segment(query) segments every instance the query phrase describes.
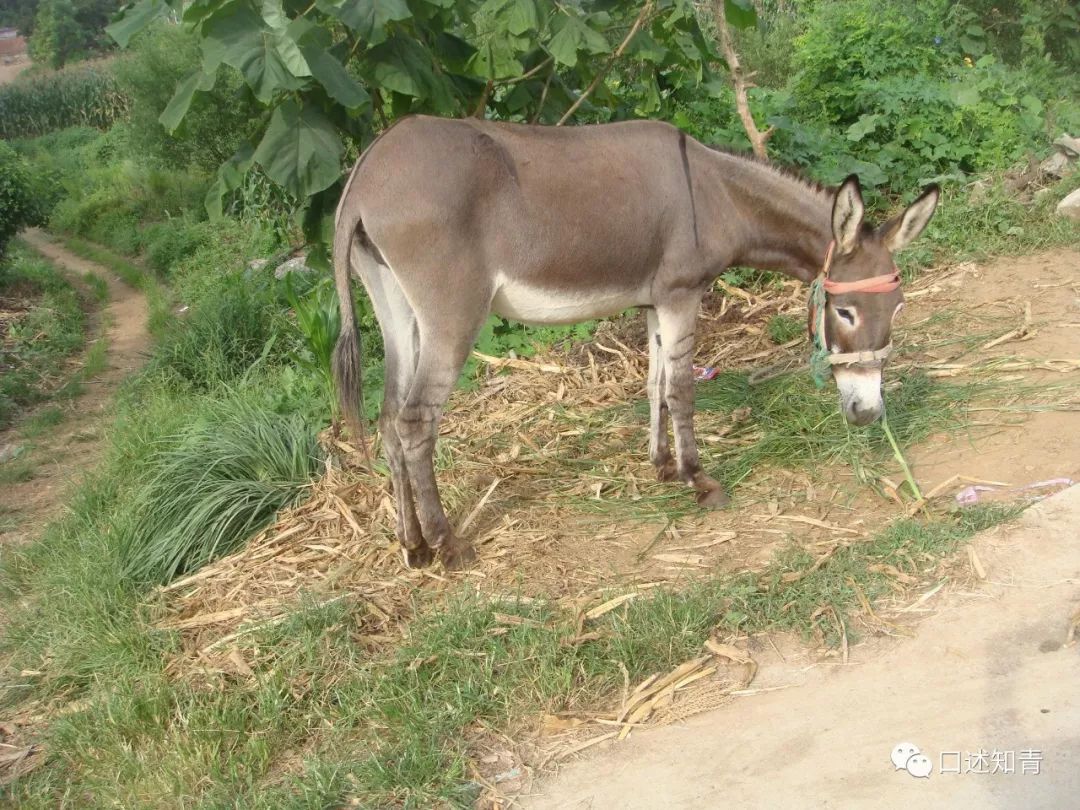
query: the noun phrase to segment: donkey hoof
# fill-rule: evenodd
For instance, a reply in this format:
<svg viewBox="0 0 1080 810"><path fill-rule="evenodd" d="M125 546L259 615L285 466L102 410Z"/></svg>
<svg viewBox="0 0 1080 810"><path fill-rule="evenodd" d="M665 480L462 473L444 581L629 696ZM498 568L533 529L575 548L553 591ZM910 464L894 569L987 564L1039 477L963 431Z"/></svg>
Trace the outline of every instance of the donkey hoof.
<svg viewBox="0 0 1080 810"><path fill-rule="evenodd" d="M720 509L726 506L730 503L730 498L724 490L720 486L697 493L697 502L701 507L709 509Z"/></svg>
<svg viewBox="0 0 1080 810"><path fill-rule="evenodd" d="M466 542L450 542L443 546L440 551L443 566L448 571L458 571L470 566L477 560L477 555L471 544Z"/></svg>
<svg viewBox="0 0 1080 810"><path fill-rule="evenodd" d="M657 465L657 480L660 482L671 482L679 479L677 464L674 458L668 458L663 464Z"/></svg>
<svg viewBox="0 0 1080 810"><path fill-rule="evenodd" d="M426 544L422 544L412 549L402 547L403 556L406 567L410 569L415 569L427 567L433 562L435 554Z"/></svg>

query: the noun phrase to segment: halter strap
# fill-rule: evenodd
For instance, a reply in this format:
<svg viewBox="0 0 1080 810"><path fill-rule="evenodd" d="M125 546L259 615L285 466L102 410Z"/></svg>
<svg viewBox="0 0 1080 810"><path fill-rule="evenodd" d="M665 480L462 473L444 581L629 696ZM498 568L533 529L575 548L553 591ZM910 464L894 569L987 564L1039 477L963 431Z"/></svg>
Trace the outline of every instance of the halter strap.
<svg viewBox="0 0 1080 810"><path fill-rule="evenodd" d="M811 294L811 306L814 310L811 319L814 342L821 344L821 350L825 351L829 366L880 363L889 356L892 350L891 340L884 348L873 351L864 351L833 354L824 346L824 312L825 294L864 293L886 293L894 291L901 286L901 278L898 270L894 268L893 272L865 279L848 282L841 282L830 280L829 275L836 245L833 239L828 246L822 269L815 281L815 286L819 284L821 303L815 302L813 288Z"/></svg>

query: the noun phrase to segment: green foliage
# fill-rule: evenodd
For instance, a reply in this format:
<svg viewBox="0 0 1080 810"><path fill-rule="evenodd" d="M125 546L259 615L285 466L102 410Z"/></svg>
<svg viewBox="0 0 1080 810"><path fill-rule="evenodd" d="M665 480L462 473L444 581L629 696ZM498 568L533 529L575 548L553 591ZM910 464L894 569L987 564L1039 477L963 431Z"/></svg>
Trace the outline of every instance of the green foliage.
<svg viewBox="0 0 1080 810"><path fill-rule="evenodd" d="M142 241L146 250L147 263L152 269L166 275L172 268L191 256L211 241L213 236L210 224L203 222L192 222L178 217L149 225L142 231Z"/></svg>
<svg viewBox="0 0 1080 810"><path fill-rule="evenodd" d="M40 223L40 206L34 198L29 170L23 158L5 143L0 142L0 262L3 261L8 242L21 228Z"/></svg>
<svg viewBox="0 0 1080 810"><path fill-rule="evenodd" d="M68 62L110 47L110 40L104 36L104 29L111 16L121 5L117 0L33 0L29 3L22 2L17 15L25 26L25 16L33 13L33 24L21 30L29 36L28 45L29 53L34 62L58 69Z"/></svg>
<svg viewBox="0 0 1080 810"><path fill-rule="evenodd" d="M268 523L278 510L295 502L318 470L321 451L315 438L320 425L298 414L282 415L253 406L242 397L233 396L216 403L200 420L162 441L148 460L146 479L132 499L133 522L119 541L119 552L124 578L137 584L165 582L227 553Z"/></svg>
<svg viewBox="0 0 1080 810"><path fill-rule="evenodd" d="M166 330L149 365L151 374L159 375L171 385L186 389L206 391L241 378L257 363L281 363L288 349L280 338L285 326L283 309L273 282L235 270L225 270L215 276L204 295L190 304L189 311L177 318Z"/></svg>
<svg viewBox="0 0 1080 810"><path fill-rule="evenodd" d="M718 410L726 413L745 407L751 408L744 429L754 442L731 450L719 449L712 453L711 463L719 465L718 471L723 482L733 488L760 465L772 463L815 466L841 460L859 471L876 459L891 458L891 451L880 424L859 428L848 426L832 397L822 395L804 369L753 385L745 373L725 372L696 389L696 408L701 411ZM938 382L911 370L901 374L887 398L889 425L901 446L911 444L956 420L957 408L971 398L974 388Z"/></svg>
<svg viewBox="0 0 1080 810"><path fill-rule="evenodd" d="M105 129L128 111L128 99L119 89L110 72L98 66L80 65L53 73L30 76L0 87L0 138L8 139L32 137L74 126Z"/></svg>
<svg viewBox="0 0 1080 810"><path fill-rule="evenodd" d="M30 36L33 32L34 18L36 13L39 0L8 0L0 6L0 27L11 27L17 29L24 38Z"/></svg>
<svg viewBox="0 0 1080 810"><path fill-rule="evenodd" d="M786 314L777 314L771 317L767 325L767 333L771 341L779 346L805 334L806 326L804 320Z"/></svg>
<svg viewBox="0 0 1080 810"><path fill-rule="evenodd" d="M201 43L203 61L182 80L160 119L170 128L187 119L197 94L213 92L223 65L238 70L252 95L271 112L221 170L208 207L217 211L222 196L239 188L255 164L299 202L309 201L316 215L306 218L315 234L326 200L335 199L342 158L354 143L366 143L386 120L417 111L458 117L481 110L502 118L554 122L607 63L641 11L637 6L596 1L569 5L540 0L432 0L361 3L321 0L303 10L274 0L258 5L247 0L208 0L185 9L177 2L174 8ZM701 88L717 55L700 30L694 5L686 0L664 0L628 44L622 59L633 67L609 82L601 82L580 112L588 120L660 113L673 90ZM141 0L108 29L122 46L171 6L165 0ZM753 21L753 6L743 0L729 3L739 25Z"/></svg>
<svg viewBox="0 0 1080 810"><path fill-rule="evenodd" d="M286 297L293 311L295 327L299 333L301 348L292 355L295 362L315 375L320 381L333 415L337 415L338 402L332 368L333 353L340 333L341 323L339 303L332 279L328 277L319 278L303 295L297 291L293 273L288 273L284 279Z"/></svg>
<svg viewBox="0 0 1080 810"><path fill-rule="evenodd" d="M6 308L19 314L5 324L5 332L0 332L0 428L7 427L23 408L48 397L56 388L56 379L66 358L82 345L85 317L74 288L50 263L23 249L18 249L0 263L0 299L4 300Z"/></svg>
<svg viewBox="0 0 1080 810"><path fill-rule="evenodd" d="M262 113L260 107L245 90L242 78L225 68L219 70L213 87L194 98L180 127L164 128L158 119L166 109L178 83L201 64L197 38L176 25L160 22L134 39L127 53L115 61L112 68L118 86L130 101L130 112L125 121L125 136L129 153L167 168L184 169L195 167L203 171L214 171L235 152L259 124Z"/></svg>
<svg viewBox="0 0 1080 810"><path fill-rule="evenodd" d="M760 127L775 128L768 147L775 158L805 168L815 179L834 184L857 171L875 206L894 199L931 180L958 182L969 174L1001 171L1047 149L1048 137L1080 127L1078 65L1058 60L1040 43L1037 9L1050 9L1057 1L1030 2L1024 36L1033 41L1022 66L1008 63L991 39L972 57L960 5L929 2L916 4L853 0L819 5L793 19L782 9L762 15L759 31L741 36L763 52L767 71L778 53L789 59L794 73L788 82L774 77L751 91L750 100ZM706 141L749 148L730 89L723 89L720 99L688 99L675 114L673 121ZM745 55L744 64L751 71L758 65Z"/></svg>
<svg viewBox="0 0 1080 810"><path fill-rule="evenodd" d="M34 29L28 41L28 52L35 63L46 65L54 70L60 68L79 50L83 43L80 29L75 17L75 8L71 0L42 0L35 18Z"/></svg>

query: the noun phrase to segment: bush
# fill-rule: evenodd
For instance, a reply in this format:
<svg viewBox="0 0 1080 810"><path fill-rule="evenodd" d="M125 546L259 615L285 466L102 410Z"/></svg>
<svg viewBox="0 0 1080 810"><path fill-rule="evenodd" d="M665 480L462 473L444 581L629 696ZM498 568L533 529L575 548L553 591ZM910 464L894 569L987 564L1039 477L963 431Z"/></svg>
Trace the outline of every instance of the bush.
<svg viewBox="0 0 1080 810"><path fill-rule="evenodd" d="M197 167L206 172L214 171L236 151L253 129L253 123L261 117L261 110L245 87L242 77L236 72L221 67L213 91L196 94L180 129L175 133L169 134L157 120L169 102L178 82L202 65L197 40L178 26L162 22L135 39L128 53L114 63L113 72L119 85L132 102L127 127L131 152L165 167Z"/></svg>
<svg viewBox="0 0 1080 810"><path fill-rule="evenodd" d="M28 47L30 55L34 62L58 69L68 62L78 58L84 58L95 52L112 48L112 41L103 30L120 4L115 0L40 0L31 28L22 29L23 33L29 35Z"/></svg>
<svg viewBox="0 0 1080 810"><path fill-rule="evenodd" d="M127 112L129 103L109 71L98 66L77 66L53 73L23 78L0 88L0 138L9 139L33 137L74 126L105 129Z"/></svg>
<svg viewBox="0 0 1080 810"><path fill-rule="evenodd" d="M1080 127L1080 110L1074 101L1078 86L1075 70L1056 60L1040 36L1039 15L1023 16L1028 55L1021 66L1010 66L991 51L992 41L984 38L973 56L969 30L973 25L961 6L937 1L913 4L871 0L816 4L813 12L793 22L782 8L764 16L763 30L743 38L747 43L770 42L773 50L782 46L774 38L806 26L786 49L795 75L785 84L751 90L751 105L759 122L774 127L769 152L779 159L805 168L818 180L835 184L852 171L859 174L874 204L881 205L930 181L960 180L970 174L1000 171L1047 150L1050 137ZM719 99L684 101L675 121L702 139L747 149L749 145L735 112L731 90L724 88ZM1054 0L1030 0L1030 9L1053 7ZM775 74L776 56L765 59L765 69ZM758 65L747 56L746 68L753 71Z"/></svg>
<svg viewBox="0 0 1080 810"><path fill-rule="evenodd" d="M6 427L21 408L46 398L55 386L56 377L64 359L82 345L85 316L74 288L49 262L17 249L0 264L0 296L7 300L10 307L28 304L29 308L7 321L0 348L0 428Z"/></svg>
<svg viewBox="0 0 1080 810"><path fill-rule="evenodd" d="M40 224L41 210L34 197L30 173L25 160L6 144L0 141L0 263L4 258L6 247L11 238L23 227Z"/></svg>
<svg viewBox="0 0 1080 810"><path fill-rule="evenodd" d="M211 239L210 225L204 222L197 223L184 219L171 219L164 222L152 224L145 229L143 239L146 249L147 261L151 268L161 273L168 273L172 268L191 256Z"/></svg>

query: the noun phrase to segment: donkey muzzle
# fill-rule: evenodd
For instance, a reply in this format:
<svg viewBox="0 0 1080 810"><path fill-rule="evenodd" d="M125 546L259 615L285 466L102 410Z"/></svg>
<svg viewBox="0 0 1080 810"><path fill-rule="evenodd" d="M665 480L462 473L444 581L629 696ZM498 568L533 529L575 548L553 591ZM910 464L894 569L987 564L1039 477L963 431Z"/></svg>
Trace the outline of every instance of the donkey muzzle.
<svg viewBox="0 0 1080 810"><path fill-rule="evenodd" d="M869 425L881 416L883 404L881 388L881 367L854 367L834 366L833 373L839 391L842 413L849 423L858 426Z"/></svg>

